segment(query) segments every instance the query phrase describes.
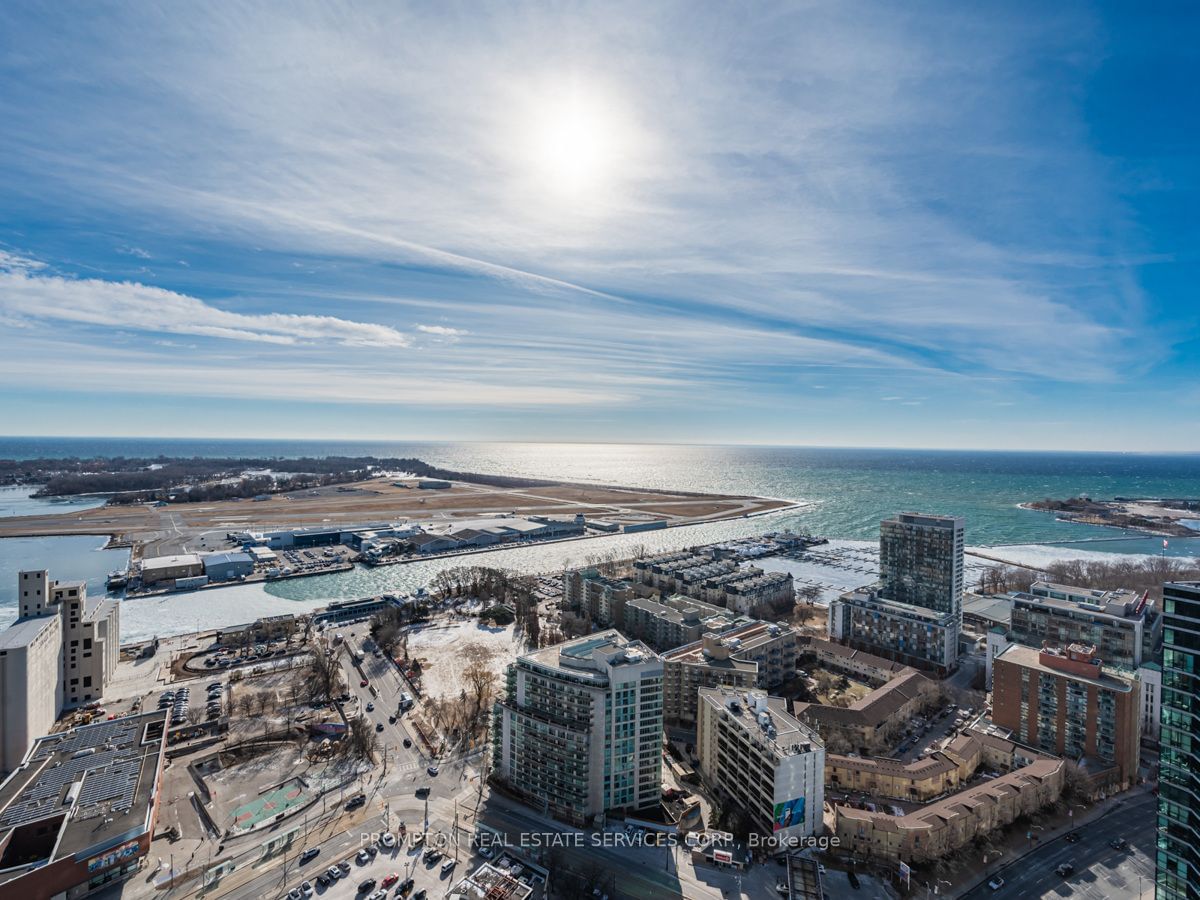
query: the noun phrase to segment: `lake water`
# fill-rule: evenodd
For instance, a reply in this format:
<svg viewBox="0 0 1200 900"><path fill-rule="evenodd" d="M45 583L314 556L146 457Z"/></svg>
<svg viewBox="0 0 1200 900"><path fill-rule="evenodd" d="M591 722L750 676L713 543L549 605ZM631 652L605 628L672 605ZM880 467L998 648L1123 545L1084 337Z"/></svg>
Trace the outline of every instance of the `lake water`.
<svg viewBox="0 0 1200 900"><path fill-rule="evenodd" d="M94 508L105 504L105 497L95 497L37 498L31 495L37 490L37 486L0 486L0 518L7 517L57 513Z"/></svg>
<svg viewBox="0 0 1200 900"><path fill-rule="evenodd" d="M121 613L125 638L173 632L249 620L257 616L298 610L333 600L411 590L426 583L441 568L472 563L497 565L524 572L552 571L583 562L587 554L634 548L669 549L787 527L835 538L877 541L879 520L904 509L965 516L969 545L1006 548L996 556L1046 559L1092 553L1158 554L1162 539L1058 521L1050 514L1017 508L1021 502L1047 497L1200 496L1200 455L977 452L800 448L577 444L221 441L126 439L0 438L0 457L127 455L267 456L280 458L330 454L416 457L450 469L634 486L776 497L804 504L803 509L759 518L584 541L577 541L260 585L215 589L163 600L127 601ZM59 578L79 577L93 546L76 562L59 542L75 538L54 538L0 555L0 623L9 604L17 567L45 565ZM1170 539L1169 556L1200 556L1200 536ZM106 572L117 564L102 563L98 570Z"/></svg>

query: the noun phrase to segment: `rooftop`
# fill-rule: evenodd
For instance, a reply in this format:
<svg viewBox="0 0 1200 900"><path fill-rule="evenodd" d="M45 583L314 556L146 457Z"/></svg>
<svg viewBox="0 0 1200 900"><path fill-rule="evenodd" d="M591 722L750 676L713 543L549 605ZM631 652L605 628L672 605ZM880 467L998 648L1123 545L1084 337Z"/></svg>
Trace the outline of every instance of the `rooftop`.
<svg viewBox="0 0 1200 900"><path fill-rule="evenodd" d="M723 616L729 614L726 609L678 595L673 595L665 600L656 600L648 598L640 598L629 601L626 606L643 610L656 617L679 624L687 623L696 623L713 616Z"/></svg>
<svg viewBox="0 0 1200 900"><path fill-rule="evenodd" d="M253 559L250 554L244 552L232 551L223 551L206 554L203 558L205 565L214 564L224 564L237 562L246 563L252 563Z"/></svg>
<svg viewBox="0 0 1200 900"><path fill-rule="evenodd" d="M614 628L538 650L519 657L518 662L530 662L547 669L556 670L568 675L604 681L609 669L626 665L637 665L659 659L658 655L643 642L629 639Z"/></svg>
<svg viewBox="0 0 1200 900"><path fill-rule="evenodd" d="M1024 605L1038 605L1070 611L1084 610L1093 615L1102 615L1133 622L1144 617L1146 610L1154 604L1145 593L1126 589L1098 590L1048 582L1034 582L1029 592L1015 592L1011 594L1014 604L1018 602Z"/></svg>
<svg viewBox="0 0 1200 900"><path fill-rule="evenodd" d="M771 697L761 691L746 691L723 687L698 689L699 702L715 709L723 709L728 717L750 735L771 745L780 756L791 756L823 748L824 744L816 731L801 722L788 712L786 699L778 697Z"/></svg>
<svg viewBox="0 0 1200 900"><path fill-rule="evenodd" d="M875 655L863 650L858 650L846 645L820 638L806 637L801 639L803 643L801 650L806 645L812 652L833 655L858 664L885 672L889 672L899 674L908 667L901 663Z"/></svg>
<svg viewBox="0 0 1200 900"><path fill-rule="evenodd" d="M449 894L450 900L458 898L462 900L525 900L533 893L533 888L490 863L485 862L454 886Z"/></svg>
<svg viewBox="0 0 1200 900"><path fill-rule="evenodd" d="M824 723L857 727L875 727L887 720L925 688L934 686L932 682L915 669L909 669L883 685L874 689L847 708L808 703L795 704L795 714L801 718L810 718Z"/></svg>
<svg viewBox="0 0 1200 900"><path fill-rule="evenodd" d="M142 562L143 572L147 569L164 568L191 565L199 565L201 560L197 554L179 554L166 556L145 558Z"/></svg>
<svg viewBox="0 0 1200 900"><path fill-rule="evenodd" d="M18 620L0 631L0 652L27 646L33 642L38 635L48 628L57 626L60 620L57 614L48 614Z"/></svg>
<svg viewBox="0 0 1200 900"><path fill-rule="evenodd" d="M9 845L0 858L0 882L25 874L26 868L67 856L84 855L126 837L133 838L149 826L150 810L157 786L159 768L164 754L166 711L156 711L90 725L37 739L23 763L0 787L0 846ZM8 841L8 834L32 823L41 823L39 829L26 830L19 840ZM38 832L48 824L51 828L43 834Z"/></svg>
<svg viewBox="0 0 1200 900"><path fill-rule="evenodd" d="M845 806L838 806L838 816L856 820L869 821L875 827L894 831L907 830L933 830L954 820L974 814L977 806L1000 803L1006 795L1018 794L1053 776L1064 763L1061 759L1046 758L1036 760L1023 768L967 789L901 817L895 817L885 812L872 812Z"/></svg>
<svg viewBox="0 0 1200 900"><path fill-rule="evenodd" d="M883 613L940 624L947 618L948 614L889 599L880 595L878 586L870 586L847 592L838 597L840 601L862 608L878 610Z"/></svg>
<svg viewBox="0 0 1200 900"><path fill-rule="evenodd" d="M964 617L973 616L982 619L995 625L1011 625L1013 598L1007 595L983 595L971 593L965 593L962 608Z"/></svg>
<svg viewBox="0 0 1200 900"><path fill-rule="evenodd" d="M705 638L663 653L663 662L697 665L718 669L741 670L756 675L759 667L756 662L725 655L715 654L708 650Z"/></svg>
<svg viewBox="0 0 1200 900"><path fill-rule="evenodd" d="M994 663L1004 662L1084 683L1092 684L1107 690L1124 693L1133 690L1133 680L1126 675L1118 674L1106 667L1095 667L1098 671L1097 677L1091 677L1075 672L1048 666L1043 663L1041 657L1047 650L1013 643L995 657Z"/></svg>

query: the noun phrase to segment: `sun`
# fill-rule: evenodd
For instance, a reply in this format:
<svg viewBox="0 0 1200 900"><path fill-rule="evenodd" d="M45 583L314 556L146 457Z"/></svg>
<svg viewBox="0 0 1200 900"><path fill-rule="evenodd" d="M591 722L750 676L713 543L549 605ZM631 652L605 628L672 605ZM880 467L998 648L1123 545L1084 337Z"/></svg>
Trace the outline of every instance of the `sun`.
<svg viewBox="0 0 1200 900"><path fill-rule="evenodd" d="M612 151L608 144L611 136L607 134L602 116L578 103L569 103L547 115L538 140L542 165L549 180L559 187L574 192L585 190L600 180Z"/></svg>
<svg viewBox="0 0 1200 900"><path fill-rule="evenodd" d="M530 110L525 131L527 175L547 193L561 195L577 200L602 196L620 176L629 145L629 126L612 101L599 93L574 87L542 95Z"/></svg>

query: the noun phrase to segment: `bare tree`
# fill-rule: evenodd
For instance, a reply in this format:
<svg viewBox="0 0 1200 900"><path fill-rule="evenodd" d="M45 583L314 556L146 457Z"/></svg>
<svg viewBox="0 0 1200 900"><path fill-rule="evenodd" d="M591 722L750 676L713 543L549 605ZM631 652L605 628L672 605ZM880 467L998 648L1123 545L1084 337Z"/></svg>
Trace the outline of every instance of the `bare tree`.
<svg viewBox="0 0 1200 900"><path fill-rule="evenodd" d="M249 718L252 714L254 707L255 700L253 695L248 691L243 691L237 695L236 704L238 709L244 717Z"/></svg>

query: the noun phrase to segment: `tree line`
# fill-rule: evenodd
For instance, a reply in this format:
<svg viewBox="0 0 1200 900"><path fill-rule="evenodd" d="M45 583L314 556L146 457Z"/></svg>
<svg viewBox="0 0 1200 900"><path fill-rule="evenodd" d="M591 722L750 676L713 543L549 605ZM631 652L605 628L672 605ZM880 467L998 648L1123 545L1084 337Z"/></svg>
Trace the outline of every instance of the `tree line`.
<svg viewBox="0 0 1200 900"><path fill-rule="evenodd" d="M1010 591L1028 591L1035 581L1042 580L1085 588L1102 590L1129 589L1141 592L1146 590L1154 599L1161 599L1164 582L1200 580L1200 560L1174 557L1151 557L1143 559L1131 559L1119 554L1112 560L1061 560L1050 563L1038 570L1006 565L993 566L984 570L980 575L979 592L986 594L1004 593Z"/></svg>

